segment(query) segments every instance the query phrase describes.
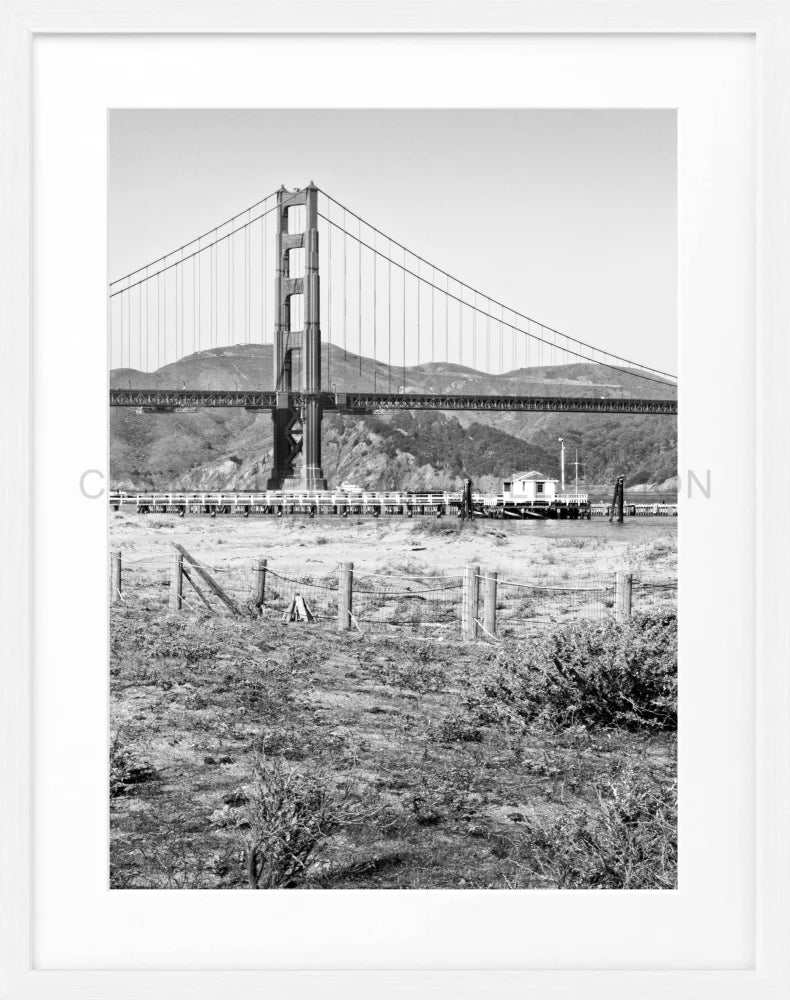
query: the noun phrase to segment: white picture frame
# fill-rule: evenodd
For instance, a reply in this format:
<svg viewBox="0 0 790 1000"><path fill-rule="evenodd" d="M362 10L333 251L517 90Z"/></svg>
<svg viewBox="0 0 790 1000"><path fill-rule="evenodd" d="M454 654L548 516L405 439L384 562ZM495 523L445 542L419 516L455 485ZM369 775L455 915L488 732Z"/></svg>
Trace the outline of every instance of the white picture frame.
<svg viewBox="0 0 790 1000"><path fill-rule="evenodd" d="M187 13L167 3L146 10L126 2L101 5L74 3L66 11L14 0L3 4L0 80L6 111L0 122L0 309L2 337L2 468L6 471L2 505L2 645L5 655L0 724L0 997L79 995L131 997L146 991L163 997L210 996L241 990L277 996L533 996L766 998L785 996L790 991L788 816L788 660L790 653L786 607L790 592L787 563L790 530L776 506L786 494L788 433L781 406L790 373L790 357L784 333L790 325L790 132L790 8L783 2L692 0L676 6L653 0L623 2L515 3L505 0L483 4L430 0L419 3L311 2L223 5L203 2ZM33 703L32 564L33 528L31 484L32 216L32 43L37 34L80 33L359 33L746 34L755 37L757 57L757 249L756 340L757 482L771 482L771 489L755 493L757 540L756 854L755 964L750 970L638 971L612 970L470 971L192 971L36 969L32 949L33 828L31 815Z"/></svg>

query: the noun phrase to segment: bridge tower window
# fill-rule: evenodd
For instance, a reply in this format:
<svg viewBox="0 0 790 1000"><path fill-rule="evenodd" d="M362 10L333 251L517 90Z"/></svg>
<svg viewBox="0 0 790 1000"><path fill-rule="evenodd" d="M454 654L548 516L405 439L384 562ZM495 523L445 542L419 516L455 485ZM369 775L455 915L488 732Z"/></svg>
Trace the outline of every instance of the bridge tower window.
<svg viewBox="0 0 790 1000"><path fill-rule="evenodd" d="M287 234L297 234L305 231L306 223L306 208L304 204L291 206L287 209Z"/></svg>

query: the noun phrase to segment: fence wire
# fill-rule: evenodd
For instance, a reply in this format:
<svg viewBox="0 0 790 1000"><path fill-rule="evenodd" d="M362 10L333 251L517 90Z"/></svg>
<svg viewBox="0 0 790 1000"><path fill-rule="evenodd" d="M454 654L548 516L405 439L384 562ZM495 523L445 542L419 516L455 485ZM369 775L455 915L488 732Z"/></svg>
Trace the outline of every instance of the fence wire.
<svg viewBox="0 0 790 1000"><path fill-rule="evenodd" d="M459 575L387 575L372 573L353 573L351 628L361 632L403 628L431 634L462 632L464 578ZM338 620L339 582L337 569L315 575L304 575L267 566L262 572L258 560L231 558L209 564L192 556L239 612L280 622L290 612L293 620L311 619L332 624ZM496 583L496 638L519 638L537 630L578 620L602 621L615 614L615 579L613 574L586 579L577 585L567 580L531 583L499 578ZM167 613L170 600L170 566L159 557L123 562L120 593L110 578L110 598L115 605L158 614ZM677 612L677 581L633 576L631 596L631 614ZM231 609L190 562L183 560L182 610L197 614L228 614ZM485 637L487 575L483 571L478 577L479 598L477 607L478 635ZM259 600L263 581L263 602Z"/></svg>
<svg viewBox="0 0 790 1000"><path fill-rule="evenodd" d="M569 583L532 585L505 580L497 581L497 634L504 636L517 636L533 630L537 626L563 623L580 619L601 620L611 615L614 607L615 590L613 579L602 577L588 581L582 586L573 586ZM485 581L484 576L481 580L481 587Z"/></svg>
<svg viewBox="0 0 790 1000"><path fill-rule="evenodd" d="M437 576L413 577L387 576L372 574L354 574L352 613L357 627L362 629L389 626L405 626L415 628L451 627L460 625L462 586L462 577Z"/></svg>
<svg viewBox="0 0 790 1000"><path fill-rule="evenodd" d="M632 585L632 611L650 613L664 613L677 610L677 581L669 581L634 577Z"/></svg>
<svg viewBox="0 0 790 1000"><path fill-rule="evenodd" d="M278 613L282 616L292 608L296 609L295 601L301 596L310 614L319 621L337 618L337 599L338 583L337 576L313 577L288 576L267 568L264 595L263 610Z"/></svg>

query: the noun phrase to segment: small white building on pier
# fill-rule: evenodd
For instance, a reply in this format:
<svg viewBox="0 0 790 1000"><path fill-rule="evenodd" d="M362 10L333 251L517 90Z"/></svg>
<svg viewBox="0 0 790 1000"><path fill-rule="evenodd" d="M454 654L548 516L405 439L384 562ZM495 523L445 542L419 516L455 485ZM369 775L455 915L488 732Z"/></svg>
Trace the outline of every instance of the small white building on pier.
<svg viewBox="0 0 790 1000"><path fill-rule="evenodd" d="M555 479L545 479L537 470L515 474L503 482L503 493L506 501L517 502L539 503L541 502L552 503L557 496L559 481Z"/></svg>

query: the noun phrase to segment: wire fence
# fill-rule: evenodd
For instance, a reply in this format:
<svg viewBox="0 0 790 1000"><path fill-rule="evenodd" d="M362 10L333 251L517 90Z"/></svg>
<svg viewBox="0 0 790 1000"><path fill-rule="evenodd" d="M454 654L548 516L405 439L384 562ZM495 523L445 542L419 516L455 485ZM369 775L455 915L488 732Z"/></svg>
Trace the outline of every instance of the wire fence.
<svg viewBox="0 0 790 1000"><path fill-rule="evenodd" d="M373 574L360 574L354 576L352 614L356 627L372 629L381 626L402 626L425 629L447 627L458 629L460 625L461 614L462 576L438 576L404 577Z"/></svg>
<svg viewBox="0 0 790 1000"><path fill-rule="evenodd" d="M639 611L647 613L660 613L677 609L677 581L671 581L634 577L632 585L632 598L633 604Z"/></svg>
<svg viewBox="0 0 790 1000"><path fill-rule="evenodd" d="M504 636L518 636L534 630L536 626L559 624L580 619L602 620L613 615L615 600L615 583L613 577L600 577L575 586L565 582L554 584L532 584L501 580L497 581L496 612L497 634Z"/></svg>
<svg viewBox="0 0 790 1000"><path fill-rule="evenodd" d="M263 613L270 612L279 613L280 617L288 612L298 598L302 598L309 613L318 621L337 620L337 603L338 581L337 576L313 577L281 574L272 570L266 570L266 581L261 608Z"/></svg>
<svg viewBox="0 0 790 1000"><path fill-rule="evenodd" d="M174 611L196 614L232 613L275 621L338 625L343 621L342 608L347 610L347 627L360 633L404 629L430 634L460 634L481 638L519 638L539 629L581 620L599 621L641 613L665 613L677 609L677 581L627 575L599 575L576 583L566 580L529 582L500 578L477 567L469 567L466 574L394 575L346 571L347 586L342 586L343 566L311 575L269 566L265 560L231 559L206 563L191 554L168 567L160 561L125 561L121 572L119 556L110 576L110 597L112 604L132 606L151 613ZM627 579L627 594L622 588L621 578ZM184 575L174 585L174 572Z"/></svg>

